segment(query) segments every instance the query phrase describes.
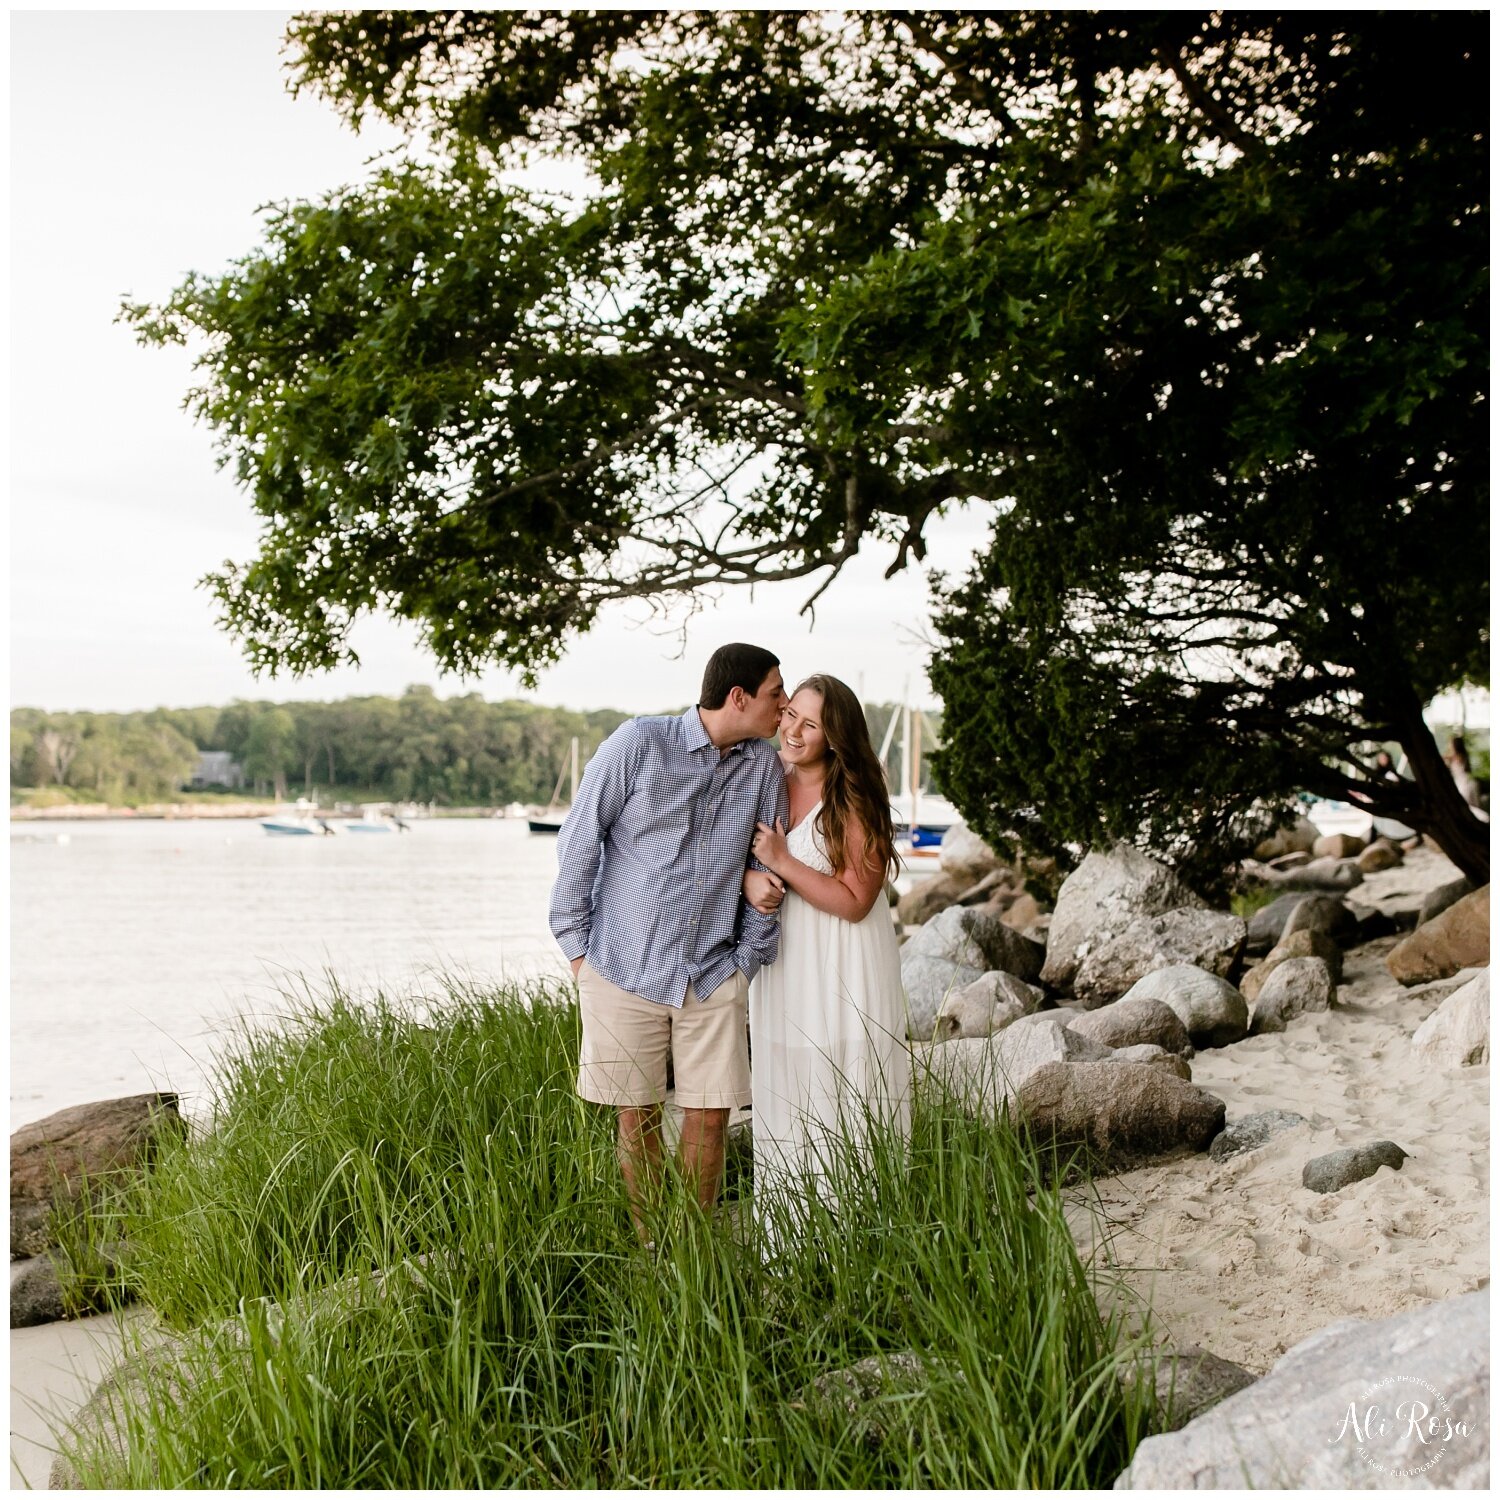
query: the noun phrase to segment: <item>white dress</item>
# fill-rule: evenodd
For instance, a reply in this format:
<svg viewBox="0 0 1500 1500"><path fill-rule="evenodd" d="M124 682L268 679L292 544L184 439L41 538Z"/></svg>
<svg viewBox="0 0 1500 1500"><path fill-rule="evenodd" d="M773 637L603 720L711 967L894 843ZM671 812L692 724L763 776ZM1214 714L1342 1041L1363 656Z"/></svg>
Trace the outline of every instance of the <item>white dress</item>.
<svg viewBox="0 0 1500 1500"><path fill-rule="evenodd" d="M897 941L886 901L881 897L859 923L824 913L788 889L782 905L779 959L760 970L750 990L750 1014L755 1195L760 1219L767 1224L768 1196L785 1188L802 1200L810 1183L828 1200L823 1170L830 1134L860 1140L870 1120L894 1123L902 1140L910 1135L911 1066ZM823 874L834 874L818 824L821 801L786 835L789 853Z"/></svg>

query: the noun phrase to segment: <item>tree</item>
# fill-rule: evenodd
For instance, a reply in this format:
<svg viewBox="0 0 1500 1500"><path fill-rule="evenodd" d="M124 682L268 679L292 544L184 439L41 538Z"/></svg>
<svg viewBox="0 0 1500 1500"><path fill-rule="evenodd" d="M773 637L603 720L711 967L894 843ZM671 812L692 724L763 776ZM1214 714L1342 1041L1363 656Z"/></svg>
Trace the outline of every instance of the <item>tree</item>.
<svg viewBox="0 0 1500 1500"><path fill-rule="evenodd" d="M256 782L267 781L272 783L274 799L284 801L287 797L287 773L296 763L298 751L298 733L296 721L289 709L271 706L256 714L251 720L243 754L246 773Z"/></svg>
<svg viewBox="0 0 1500 1500"><path fill-rule="evenodd" d="M928 520L959 501L993 508L994 541L970 580L951 589L936 670L956 750L939 771L974 822L1058 850L1124 832L1193 848L1206 866L1228 849L1231 809L1259 797L1272 810L1299 787L1355 795L1435 835L1467 872L1488 872L1482 832L1452 794L1419 710L1426 695L1483 669L1487 634L1484 441L1487 23L1469 14L797 12L436 12L318 13L292 25L295 78L358 121L375 111L429 133L438 163L384 165L365 186L271 212L264 249L131 315L145 339L204 338L194 396L265 521L259 557L215 575L226 624L260 668L308 670L349 658L348 626L376 606L416 621L444 667L544 665L612 599L787 577L829 578L871 538L896 544L895 568L920 559ZM502 174L532 151L581 157L600 185L582 206L560 206L515 188ZM1399 739L1416 779L1393 790L1360 770L1365 738Z"/></svg>

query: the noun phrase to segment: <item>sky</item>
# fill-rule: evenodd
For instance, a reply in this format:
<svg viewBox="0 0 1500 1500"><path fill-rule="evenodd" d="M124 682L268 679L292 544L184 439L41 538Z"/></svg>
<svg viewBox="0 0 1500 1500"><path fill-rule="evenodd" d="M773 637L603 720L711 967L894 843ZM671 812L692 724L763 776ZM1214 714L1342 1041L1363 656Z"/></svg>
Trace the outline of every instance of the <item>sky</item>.
<svg viewBox="0 0 1500 1500"><path fill-rule="evenodd" d="M216 464L212 434L181 409L193 377L188 351L141 348L116 318L122 300L160 301L191 271L218 272L260 244L259 205L314 196L365 176L370 156L399 144L396 131L371 123L357 136L320 100L287 93L281 43L288 12L33 12L11 14L11 363L10 704L97 712L225 703L239 696L283 701L401 693L409 684L573 707L652 711L691 701L706 657L722 641L750 639L777 652L789 680L816 670L837 674L870 701L935 702L925 677L930 591L919 572L884 580L891 549L863 553L820 599L813 625L798 610L818 581L729 590L664 623L641 605L619 605L529 692L500 670L469 679L441 676L408 624L368 619L352 635L361 667L301 678L257 679L215 621L216 604L198 580L228 559L252 558L258 530L248 499ZM962 511L930 530L929 565L959 574L986 532L982 514Z"/></svg>

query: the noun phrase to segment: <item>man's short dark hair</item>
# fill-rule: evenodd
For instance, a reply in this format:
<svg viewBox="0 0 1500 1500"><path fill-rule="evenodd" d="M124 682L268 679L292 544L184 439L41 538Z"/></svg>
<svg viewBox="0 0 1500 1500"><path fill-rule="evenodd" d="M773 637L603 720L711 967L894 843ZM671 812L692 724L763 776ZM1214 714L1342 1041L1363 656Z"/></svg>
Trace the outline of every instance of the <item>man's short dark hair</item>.
<svg viewBox="0 0 1500 1500"><path fill-rule="evenodd" d="M723 707L733 687L739 687L752 696L756 695L773 669L780 665L778 657L764 649L747 643L730 643L719 648L712 654L705 668L698 706L703 709L713 710Z"/></svg>

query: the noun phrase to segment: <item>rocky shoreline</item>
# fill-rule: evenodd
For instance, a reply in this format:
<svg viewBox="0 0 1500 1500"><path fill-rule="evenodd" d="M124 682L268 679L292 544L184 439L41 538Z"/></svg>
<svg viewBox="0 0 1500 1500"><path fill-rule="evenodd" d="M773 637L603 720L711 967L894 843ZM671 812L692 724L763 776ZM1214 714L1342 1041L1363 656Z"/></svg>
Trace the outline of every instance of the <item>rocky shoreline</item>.
<svg viewBox="0 0 1500 1500"><path fill-rule="evenodd" d="M270 817L285 809L285 803L247 802L223 805L170 803L147 804L136 808L111 806L104 804L69 804L53 807L11 806L10 815L12 821L67 821L221 819Z"/></svg>

